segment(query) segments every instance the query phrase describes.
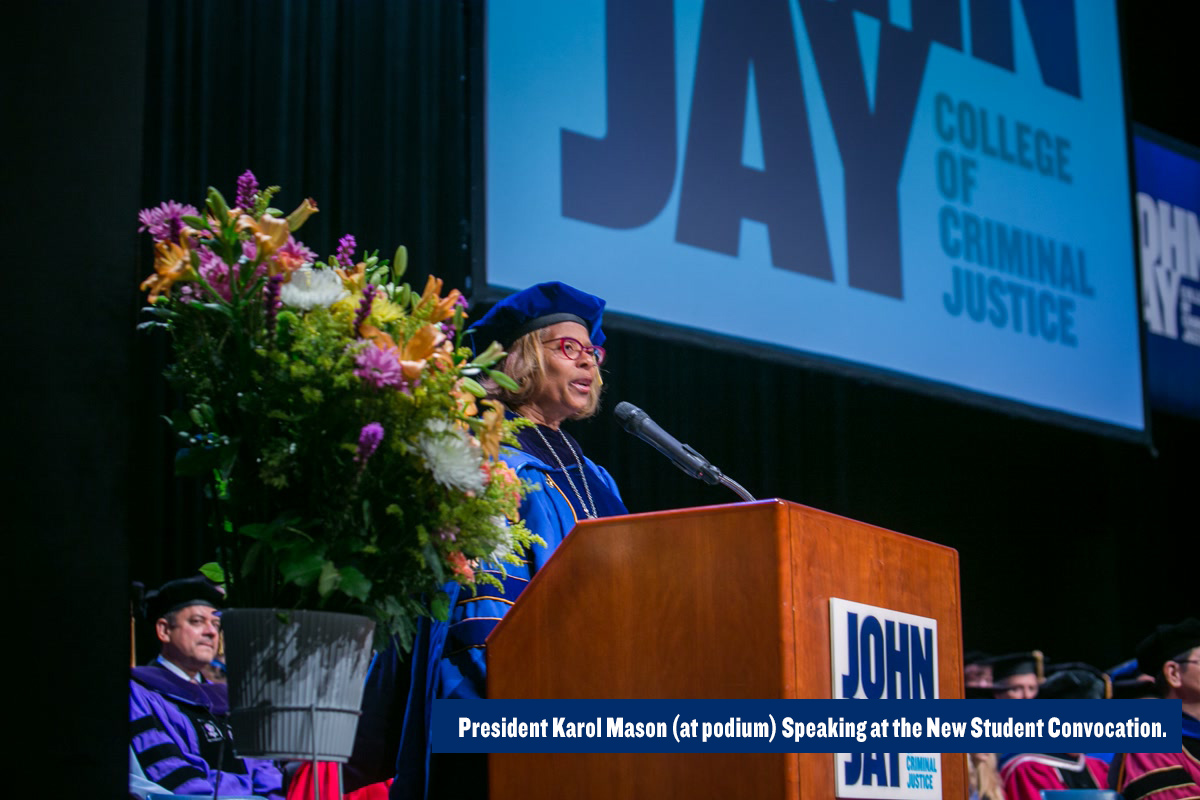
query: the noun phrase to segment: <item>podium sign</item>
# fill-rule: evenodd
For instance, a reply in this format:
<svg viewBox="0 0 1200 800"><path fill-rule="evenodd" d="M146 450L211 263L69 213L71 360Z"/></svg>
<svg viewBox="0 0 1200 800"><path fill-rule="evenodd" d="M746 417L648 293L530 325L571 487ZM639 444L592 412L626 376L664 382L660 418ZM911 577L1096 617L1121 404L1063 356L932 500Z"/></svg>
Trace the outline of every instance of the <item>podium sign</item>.
<svg viewBox="0 0 1200 800"><path fill-rule="evenodd" d="M937 664L937 620L837 598L830 598L831 655L834 699L934 699L938 697ZM840 798L868 798L872 800L931 800L942 797L940 753L835 753L836 796Z"/></svg>

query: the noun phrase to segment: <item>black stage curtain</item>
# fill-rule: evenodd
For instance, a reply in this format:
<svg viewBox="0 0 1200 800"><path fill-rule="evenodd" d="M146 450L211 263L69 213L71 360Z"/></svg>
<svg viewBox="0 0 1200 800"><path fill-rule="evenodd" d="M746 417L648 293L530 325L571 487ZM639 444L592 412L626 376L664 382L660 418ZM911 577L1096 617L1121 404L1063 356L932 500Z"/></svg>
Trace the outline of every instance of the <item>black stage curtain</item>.
<svg viewBox="0 0 1200 800"><path fill-rule="evenodd" d="M360 247L390 258L400 243L409 249L407 280L419 289L431 272L462 288L467 269L466 16L459 2L276 0L246 3L235 0L180 0L151 3L147 57L143 207L172 199L201 206L207 187L213 184L232 200L238 175L252 169L262 186L281 185L273 205L288 211L310 196L320 208L298 237L323 257L333 253L342 234L353 233ZM190 572L213 555L195 487L170 479L173 450L158 415L172 404L160 375L166 356L165 336L141 337L138 344L141 383L139 387L137 473L157 488L133 510L136 547L131 550L131 572L152 584ZM151 272L149 245L143 248L144 272Z"/></svg>
<svg viewBox="0 0 1200 800"><path fill-rule="evenodd" d="M138 273L135 234L141 163L146 2L63 1L6 7L0 31L0 105L4 110L4 147L0 148L0 178L4 183L4 213L0 215L5 295L0 321L4 474L4 569L9 621L17 634L7 636L6 702L10 739L7 795L124 797L127 785L128 739L129 594L125 554L130 497L131 406L134 395L132 340Z"/></svg>

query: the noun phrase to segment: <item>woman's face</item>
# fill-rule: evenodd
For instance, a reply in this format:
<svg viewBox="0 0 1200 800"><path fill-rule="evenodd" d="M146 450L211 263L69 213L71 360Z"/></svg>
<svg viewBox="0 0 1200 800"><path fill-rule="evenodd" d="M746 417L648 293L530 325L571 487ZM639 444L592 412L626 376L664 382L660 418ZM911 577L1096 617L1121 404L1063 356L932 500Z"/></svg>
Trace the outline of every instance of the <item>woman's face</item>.
<svg viewBox="0 0 1200 800"><path fill-rule="evenodd" d="M523 412L527 417L556 429L561 422L581 412L587 405L599 378L597 365L591 355L584 351L576 360L567 359L561 347L561 337L572 337L586 347L592 345L587 330L583 325L573 322L560 322L538 331L544 352L545 377Z"/></svg>

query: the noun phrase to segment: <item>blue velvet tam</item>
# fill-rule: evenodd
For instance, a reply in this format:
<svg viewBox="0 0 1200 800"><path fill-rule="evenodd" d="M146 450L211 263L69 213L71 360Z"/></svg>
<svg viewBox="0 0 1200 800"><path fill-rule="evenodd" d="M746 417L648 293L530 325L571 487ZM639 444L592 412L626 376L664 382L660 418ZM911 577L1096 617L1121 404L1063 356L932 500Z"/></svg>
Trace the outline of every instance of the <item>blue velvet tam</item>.
<svg viewBox="0 0 1200 800"><path fill-rule="evenodd" d="M562 322L576 322L588 329L591 344L601 346L605 339L601 324L605 301L560 282L548 282L533 286L502 299L485 314L473 327L473 340L475 352L480 352L496 340L507 350L520 336Z"/></svg>

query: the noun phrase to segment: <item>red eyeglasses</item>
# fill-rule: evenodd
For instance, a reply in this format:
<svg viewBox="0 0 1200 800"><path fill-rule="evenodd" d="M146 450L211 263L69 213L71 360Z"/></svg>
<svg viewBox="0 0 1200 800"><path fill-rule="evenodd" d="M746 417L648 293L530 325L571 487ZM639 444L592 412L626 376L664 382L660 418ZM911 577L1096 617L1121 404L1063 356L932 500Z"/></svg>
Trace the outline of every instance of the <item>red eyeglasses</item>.
<svg viewBox="0 0 1200 800"><path fill-rule="evenodd" d="M550 344L558 341L560 350L565 358L574 361L578 360L585 351L595 362L599 366L605 362L606 350L602 347L594 345L585 345L575 338L564 336L543 340L543 344Z"/></svg>

